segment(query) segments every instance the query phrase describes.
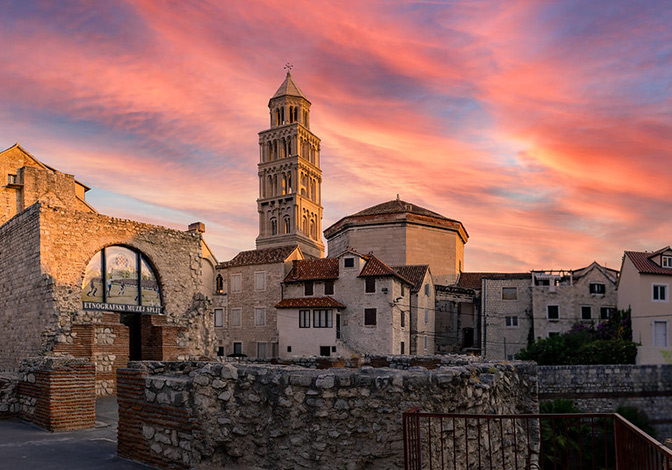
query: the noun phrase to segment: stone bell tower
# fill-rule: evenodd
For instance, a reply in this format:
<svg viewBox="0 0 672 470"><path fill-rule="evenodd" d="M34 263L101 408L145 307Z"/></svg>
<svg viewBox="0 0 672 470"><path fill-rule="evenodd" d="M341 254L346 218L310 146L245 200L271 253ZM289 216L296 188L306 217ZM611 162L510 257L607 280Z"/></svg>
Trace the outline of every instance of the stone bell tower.
<svg viewBox="0 0 672 470"><path fill-rule="evenodd" d="M310 103L296 84L288 70L285 80L269 101L270 117L270 128L259 133L260 161L258 165L259 185L259 197L257 201L259 217L259 235L256 240L257 249L299 244L305 257L324 257L321 223L323 210L321 199L320 139L310 131Z"/></svg>

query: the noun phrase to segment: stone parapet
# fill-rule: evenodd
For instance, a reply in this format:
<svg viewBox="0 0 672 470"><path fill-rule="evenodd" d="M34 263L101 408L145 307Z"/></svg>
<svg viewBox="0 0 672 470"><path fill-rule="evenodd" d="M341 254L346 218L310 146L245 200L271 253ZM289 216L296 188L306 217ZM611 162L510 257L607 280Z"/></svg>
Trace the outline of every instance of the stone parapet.
<svg viewBox="0 0 672 470"><path fill-rule="evenodd" d="M579 408L586 412L613 412L620 406L636 407L646 414L661 441L672 435L672 373L672 365L574 365L570 366L539 366L539 400L543 402L560 398L572 400Z"/></svg>
<svg viewBox="0 0 672 470"><path fill-rule="evenodd" d="M219 468L238 465L279 469L302 468L344 469L369 468L393 469L403 467L402 412L418 406L425 412L508 413L533 413L538 411L536 365L529 363L513 363L465 362L460 365L441 365L431 370L403 361L407 369L364 367L360 369L312 369L304 367L241 363L187 362L130 362L128 368L117 370L120 409L118 449L119 455L163 468Z"/></svg>

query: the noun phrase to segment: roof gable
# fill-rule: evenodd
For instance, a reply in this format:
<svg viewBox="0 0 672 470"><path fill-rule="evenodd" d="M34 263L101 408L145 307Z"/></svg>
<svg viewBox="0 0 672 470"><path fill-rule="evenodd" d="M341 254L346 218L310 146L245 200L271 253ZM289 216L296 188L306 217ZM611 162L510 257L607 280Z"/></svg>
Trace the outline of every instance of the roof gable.
<svg viewBox="0 0 672 470"><path fill-rule="evenodd" d="M404 277L398 272L373 255L368 255L368 258L358 277L395 277L409 285L414 286L414 283Z"/></svg>
<svg viewBox="0 0 672 470"><path fill-rule="evenodd" d="M245 251L241 252L229 261L220 263L219 268L227 268L239 266L267 264L284 263L297 249L299 254L302 259L303 255L298 245L289 245L287 246Z"/></svg>
<svg viewBox="0 0 672 470"><path fill-rule="evenodd" d="M653 253L649 252L641 252L625 251L624 256L631 261L634 266L640 274L653 274L668 275L672 276L672 268L664 268L653 261L653 258L665 252L669 247L666 248Z"/></svg>
<svg viewBox="0 0 672 470"><path fill-rule="evenodd" d="M396 270L402 277L411 282L412 285L411 290L416 293L422 286L424 282L425 278L429 271L429 265L405 265L401 266L395 266L391 268Z"/></svg>

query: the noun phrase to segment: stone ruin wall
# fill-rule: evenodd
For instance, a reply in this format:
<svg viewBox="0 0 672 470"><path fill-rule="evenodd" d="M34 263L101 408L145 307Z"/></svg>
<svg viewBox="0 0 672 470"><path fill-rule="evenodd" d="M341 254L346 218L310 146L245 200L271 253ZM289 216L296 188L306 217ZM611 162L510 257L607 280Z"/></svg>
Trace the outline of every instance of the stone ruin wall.
<svg viewBox="0 0 672 470"><path fill-rule="evenodd" d="M118 455L162 468L219 468L238 465L277 469L319 468L344 470L403 468L402 412L419 406L423 412L509 414L538 413L536 366L531 363L493 363L455 360L451 364L445 359L433 361L425 360L426 367L412 366L409 360L382 359L378 364L387 363L397 368L366 366L360 369L307 369L302 367L247 363L183 362L131 362L128 368L118 370L119 430Z"/></svg>
<svg viewBox="0 0 672 470"><path fill-rule="evenodd" d="M586 413L597 412L615 412L619 406L628 406L637 408L645 413L657 433L656 438L661 442L672 436L672 391L669 386L672 382L672 365L573 365L569 366L539 366L539 400L543 402L559 398L572 400L576 406Z"/></svg>

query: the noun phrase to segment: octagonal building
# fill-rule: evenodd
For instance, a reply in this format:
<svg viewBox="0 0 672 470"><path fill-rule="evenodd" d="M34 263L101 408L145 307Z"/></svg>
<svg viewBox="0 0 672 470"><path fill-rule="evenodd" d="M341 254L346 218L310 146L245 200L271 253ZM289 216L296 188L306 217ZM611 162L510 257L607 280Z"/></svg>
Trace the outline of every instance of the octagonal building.
<svg viewBox="0 0 672 470"><path fill-rule="evenodd" d="M468 234L462 223L403 200L398 199L373 206L343 218L325 230L324 234L328 244L328 257L335 257L349 249L365 254L372 253L389 265L429 265L436 284L449 285L455 283L460 272L464 271L464 246L468 240Z"/></svg>

